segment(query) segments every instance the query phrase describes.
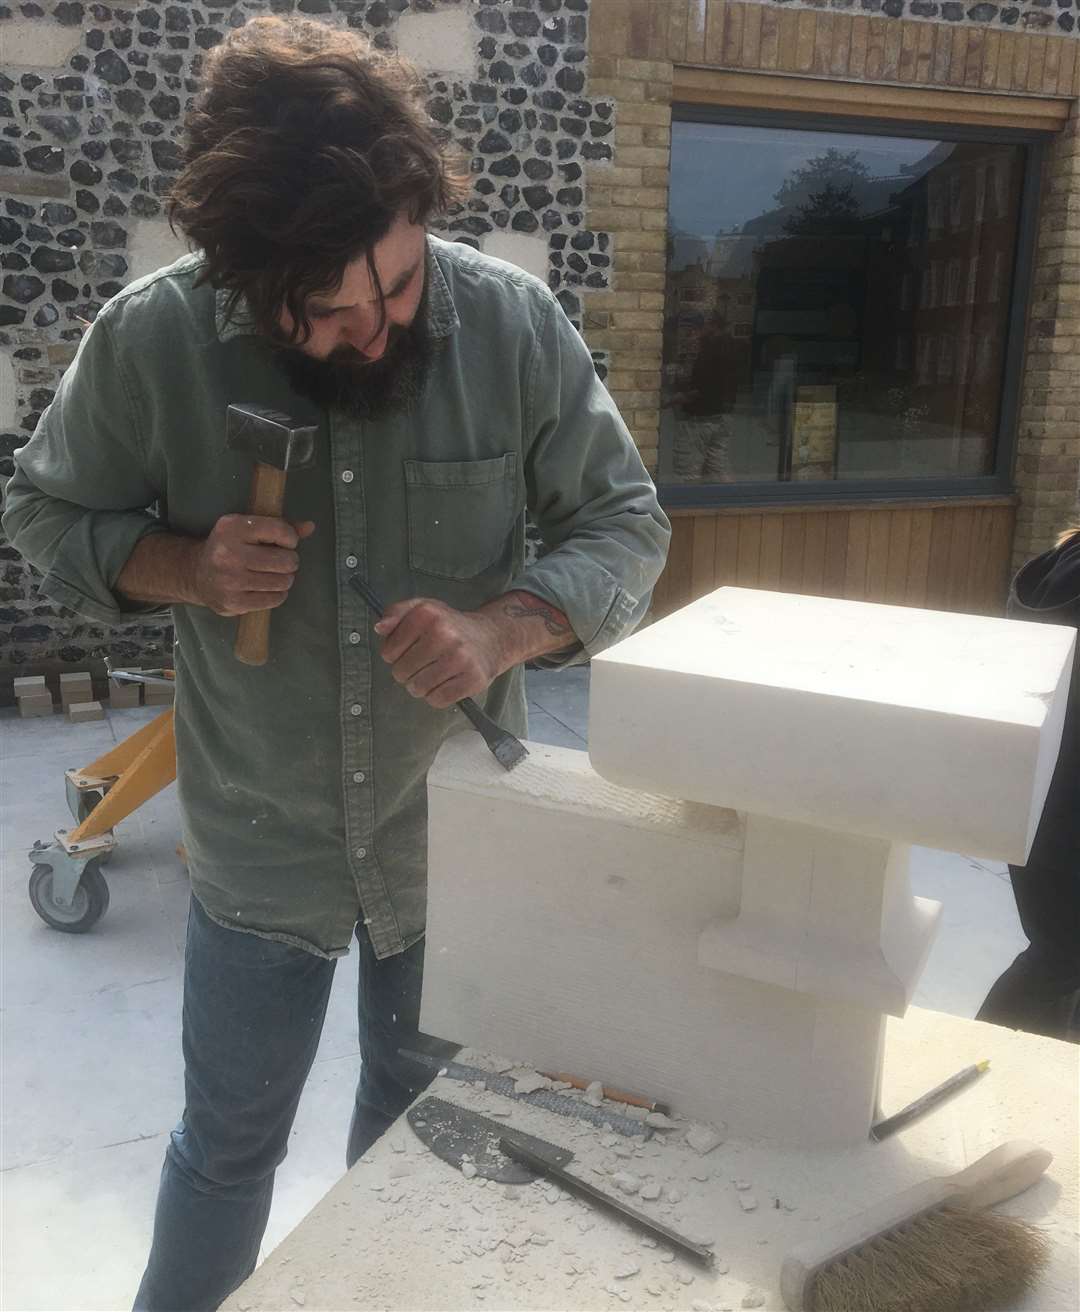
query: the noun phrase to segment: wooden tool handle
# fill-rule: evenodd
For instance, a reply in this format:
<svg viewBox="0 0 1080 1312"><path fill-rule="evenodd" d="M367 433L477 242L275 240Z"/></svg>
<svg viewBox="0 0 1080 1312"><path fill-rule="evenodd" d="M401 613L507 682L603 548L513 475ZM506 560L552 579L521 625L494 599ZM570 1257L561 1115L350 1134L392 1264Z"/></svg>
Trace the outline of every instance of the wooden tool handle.
<svg viewBox="0 0 1080 1312"><path fill-rule="evenodd" d="M1012 1141L1001 1145L945 1181L955 1187L958 1192L954 1202L973 1209L989 1207L1023 1192L1040 1179L1054 1158L1048 1150L1026 1141Z"/></svg>
<svg viewBox="0 0 1080 1312"><path fill-rule="evenodd" d="M257 461L254 467L249 497L248 514L262 517L281 518L284 505L286 482L286 471ZM269 637L271 609L247 612L239 620L234 648L235 659L250 665L261 666L267 662L269 654Z"/></svg>
<svg viewBox="0 0 1080 1312"><path fill-rule="evenodd" d="M857 1216L846 1219L829 1231L792 1249L781 1264L781 1290L786 1306L793 1312L800 1312L806 1306L815 1276L824 1268L920 1216L948 1204L974 1208L987 1207L1023 1192L1040 1178L1053 1158L1051 1153L1023 1140L1003 1144L956 1174L928 1180L864 1208Z"/></svg>

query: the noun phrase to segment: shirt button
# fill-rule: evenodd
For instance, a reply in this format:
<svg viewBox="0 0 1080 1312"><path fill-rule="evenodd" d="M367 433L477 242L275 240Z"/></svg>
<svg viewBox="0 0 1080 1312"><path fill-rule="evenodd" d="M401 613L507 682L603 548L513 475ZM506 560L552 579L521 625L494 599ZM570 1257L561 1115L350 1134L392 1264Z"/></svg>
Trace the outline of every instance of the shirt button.
<svg viewBox="0 0 1080 1312"><path fill-rule="evenodd" d="M353 470L347 469L342 472L341 477L342 481L347 484L351 483L354 479L355 476Z"/></svg>
<svg viewBox="0 0 1080 1312"><path fill-rule="evenodd" d="M367 854L367 849L363 847L360 847L355 850L355 855L358 860L362 860L366 858Z"/></svg>
<svg viewBox="0 0 1080 1312"><path fill-rule="evenodd" d="M345 559L346 568L354 569L358 564L358 558L354 555L348 555Z"/></svg>
<svg viewBox="0 0 1080 1312"><path fill-rule="evenodd" d="M359 644L361 641L362 635L358 632L354 631L349 633L349 642L354 645Z"/></svg>
<svg viewBox="0 0 1080 1312"><path fill-rule="evenodd" d="M363 771L355 771L352 776L353 781L357 783L364 783L366 776Z"/></svg>
<svg viewBox="0 0 1080 1312"><path fill-rule="evenodd" d="M357 703L350 706L350 714L355 717L361 716L363 709L361 704Z"/></svg>

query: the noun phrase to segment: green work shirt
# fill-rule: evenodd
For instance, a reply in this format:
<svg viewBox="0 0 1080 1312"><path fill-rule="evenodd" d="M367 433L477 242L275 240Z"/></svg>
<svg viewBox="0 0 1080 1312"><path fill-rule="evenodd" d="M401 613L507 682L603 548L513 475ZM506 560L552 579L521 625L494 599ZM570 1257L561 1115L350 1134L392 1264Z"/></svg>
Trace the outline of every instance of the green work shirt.
<svg viewBox="0 0 1080 1312"><path fill-rule="evenodd" d="M511 589L527 590L564 611L581 645L567 662L598 652L627 634L642 616L665 558L670 529L639 455L579 336L545 285L510 265L430 237L424 313L436 348L422 393L409 409L368 421L337 410L320 412L293 391L273 352L242 311L228 318L223 294L196 284L203 262L194 254L129 286L102 309L32 438L17 454L3 524L16 548L45 575L40 589L54 601L103 622L127 622L141 609L116 594L116 580L137 542L147 533L171 531L203 538L221 516L246 510L253 459L226 446L225 417L229 403L254 403L318 423L314 465L288 474L285 515L316 522L315 535L300 546L300 570L286 603L272 613L270 661L262 668L239 664L232 653L238 622L198 606L174 605L178 794L194 893L214 920L329 956L344 954L360 917L380 958L399 952L423 935L426 899L426 774L443 739L465 723L460 710L436 710L397 686L380 654L372 616L346 580L358 571L386 603L424 595L468 611ZM499 676L482 700L491 716L518 736L527 732L523 669ZM550 551L525 566L526 508Z"/></svg>

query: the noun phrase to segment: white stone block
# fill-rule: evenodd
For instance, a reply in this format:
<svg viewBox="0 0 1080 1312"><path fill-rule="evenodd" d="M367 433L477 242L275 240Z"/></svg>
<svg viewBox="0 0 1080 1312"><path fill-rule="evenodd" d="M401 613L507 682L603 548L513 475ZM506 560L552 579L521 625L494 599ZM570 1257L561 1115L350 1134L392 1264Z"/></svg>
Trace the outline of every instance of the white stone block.
<svg viewBox="0 0 1080 1312"><path fill-rule="evenodd" d="M501 232L494 232L483 236L482 249L485 254L513 265L537 277L547 284L549 272L549 246L547 234L535 235Z"/></svg>
<svg viewBox="0 0 1080 1312"><path fill-rule="evenodd" d="M127 281L133 281L169 265L188 253L188 247L183 238L174 234L167 221L158 219L140 219L133 224L129 237L126 253L129 268Z"/></svg>
<svg viewBox="0 0 1080 1312"><path fill-rule="evenodd" d="M61 26L51 19L30 19L20 16L13 22L4 23L1 42L3 63L7 65L52 68L65 67L71 56L82 46L83 34L82 28Z"/></svg>
<svg viewBox="0 0 1080 1312"><path fill-rule="evenodd" d="M17 414L16 403L16 380L13 359L7 352L0 352L0 425L4 428L14 428Z"/></svg>
<svg viewBox="0 0 1080 1312"><path fill-rule="evenodd" d="M597 772L618 784L813 825L1023 863L1034 836L1060 743L1075 635L1071 628L724 587L627 639L592 661L589 752Z"/></svg>
<svg viewBox="0 0 1080 1312"><path fill-rule="evenodd" d="M721 961L699 962L699 942L706 927L736 922L748 887L742 873L744 835L741 818L732 811L624 790L596 776L583 753L529 743L530 759L511 773L503 772L475 734L459 734L444 745L429 776L429 890L422 1028L427 1032L527 1061L537 1068L587 1072L612 1085L645 1090L693 1119L724 1122L732 1134L811 1144L864 1141L875 1109L884 1018L874 1003L829 1000L741 975ZM862 909L852 914L862 928L870 916Z"/></svg>
<svg viewBox="0 0 1080 1312"><path fill-rule="evenodd" d="M445 73L473 79L477 71L477 48L480 34L474 24L471 4L444 8L432 13L417 11L403 13L393 29L393 36L398 53L424 71Z"/></svg>

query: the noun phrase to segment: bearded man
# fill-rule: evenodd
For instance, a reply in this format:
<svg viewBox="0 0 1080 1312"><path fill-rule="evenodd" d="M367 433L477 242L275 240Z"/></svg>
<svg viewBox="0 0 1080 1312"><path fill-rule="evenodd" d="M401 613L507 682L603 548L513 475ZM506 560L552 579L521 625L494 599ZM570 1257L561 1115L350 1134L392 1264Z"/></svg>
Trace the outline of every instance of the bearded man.
<svg viewBox="0 0 1080 1312"><path fill-rule="evenodd" d="M186 164L171 197L171 217L197 253L132 284L102 308L30 443L18 453L4 524L15 546L42 571L45 596L105 624L171 608L176 634L176 740L179 795L192 884L184 995L185 1113L166 1151L150 1258L135 1305L150 1312L216 1308L254 1268L295 1110L319 1041L335 963L355 939L360 956L359 1026L362 1066L346 1156L350 1165L401 1112L428 1078L398 1057L399 1047L447 1050L417 1033L425 919L425 775L443 739L462 724L457 700L475 696L505 729L526 733L523 662L569 665L621 639L643 615L670 536L649 477L582 341L545 285L514 267L429 235L425 226L461 197L463 184L421 107L422 84L399 62L352 34L313 22L261 18L232 33L208 58L203 88L187 119ZM285 519L243 514L253 462L224 442L225 409L236 401L264 406L317 423L316 466L289 481ZM236 616L275 607L270 662L255 668L233 658ZM356 573L393 605L374 626L348 579ZM548 547L537 563L525 564L526 510Z"/></svg>

